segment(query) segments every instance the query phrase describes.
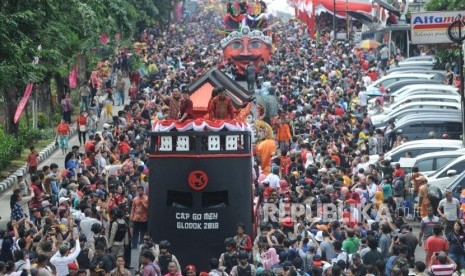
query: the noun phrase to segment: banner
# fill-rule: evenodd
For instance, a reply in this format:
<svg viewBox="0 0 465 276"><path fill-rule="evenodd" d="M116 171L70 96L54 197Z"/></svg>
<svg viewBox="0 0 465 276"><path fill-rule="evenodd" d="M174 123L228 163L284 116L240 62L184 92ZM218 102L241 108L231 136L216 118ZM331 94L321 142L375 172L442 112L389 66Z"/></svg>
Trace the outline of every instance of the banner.
<svg viewBox="0 0 465 276"><path fill-rule="evenodd" d="M447 34L447 30L450 24L456 20L458 14L465 14L465 11L451 11L449 12L443 11L439 12L420 12L411 14L411 39L412 44L431 44L448 43L452 43Z"/></svg>
<svg viewBox="0 0 465 276"><path fill-rule="evenodd" d="M26 86L25 91L23 97L18 105L14 118L14 123L16 124L19 120L23 111L27 104L29 98L31 94L33 86L33 83L30 83Z"/></svg>
<svg viewBox="0 0 465 276"><path fill-rule="evenodd" d="M69 88L72 89L76 88L77 86L77 67L76 64L73 68L72 72L69 75Z"/></svg>

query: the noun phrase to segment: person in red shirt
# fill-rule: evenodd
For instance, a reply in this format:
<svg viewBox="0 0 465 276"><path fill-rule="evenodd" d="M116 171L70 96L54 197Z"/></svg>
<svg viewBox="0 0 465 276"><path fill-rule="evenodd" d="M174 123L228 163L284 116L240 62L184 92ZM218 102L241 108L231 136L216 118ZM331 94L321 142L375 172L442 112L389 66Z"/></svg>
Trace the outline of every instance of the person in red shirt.
<svg viewBox="0 0 465 276"><path fill-rule="evenodd" d="M427 239L425 243L424 248L426 252L426 264L430 264L431 263L431 259L434 253L443 251L447 252L449 249L449 244L447 240L441 236L442 230L442 226L439 224L433 226L433 236L431 236Z"/></svg>
<svg viewBox="0 0 465 276"><path fill-rule="evenodd" d="M84 111L83 110L77 120L78 137L80 146L86 143L87 124L87 113Z"/></svg>
<svg viewBox="0 0 465 276"><path fill-rule="evenodd" d="M39 155L33 146L30 147L30 152L27 159L28 172L32 175L37 173L38 159Z"/></svg>
<svg viewBox="0 0 465 276"><path fill-rule="evenodd" d="M42 209L42 201L46 198L47 194L46 194L38 176L37 175L33 175L30 177L31 181L31 188L33 192L34 196L29 203L29 207L30 211L36 208L40 210ZM31 218L33 217L31 211Z"/></svg>
<svg viewBox="0 0 465 276"><path fill-rule="evenodd" d="M401 168L399 163L396 163L395 165L395 169L393 174L394 178L399 177L404 177L405 173Z"/></svg>
<svg viewBox="0 0 465 276"><path fill-rule="evenodd" d="M344 115L344 111L339 104L336 103L335 106L334 113L337 117L338 116L342 117Z"/></svg>
<svg viewBox="0 0 465 276"><path fill-rule="evenodd" d="M125 135L121 135L119 139L120 139L120 141L118 145L119 151L120 151L120 155L123 155L129 153L131 151L131 147L130 146L127 142L126 140L126 136Z"/></svg>
<svg viewBox="0 0 465 276"><path fill-rule="evenodd" d="M94 134L90 134L89 137L89 141L86 142L84 146L85 152L90 152L94 153L95 151L95 145Z"/></svg>
<svg viewBox="0 0 465 276"><path fill-rule="evenodd" d="M63 119L60 120L62 121L58 125L56 129L56 139L58 142L63 154L66 154L68 147L69 139L70 137L70 133L71 129L68 123Z"/></svg>

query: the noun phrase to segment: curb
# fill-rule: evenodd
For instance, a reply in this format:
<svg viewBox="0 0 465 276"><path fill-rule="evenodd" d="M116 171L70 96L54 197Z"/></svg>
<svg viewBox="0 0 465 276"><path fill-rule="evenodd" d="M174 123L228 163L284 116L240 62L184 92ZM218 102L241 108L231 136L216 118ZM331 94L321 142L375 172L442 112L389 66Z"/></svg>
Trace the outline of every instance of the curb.
<svg viewBox="0 0 465 276"><path fill-rule="evenodd" d="M0 194L1 194L7 190L15 184L18 175L26 175L27 173L27 163L26 163L4 180L0 182ZM39 151L38 163L41 163L43 161L55 152L58 148L58 146L55 146L55 141L52 142L52 143L47 146L40 152ZM71 137L75 135L76 133L76 128L72 126L71 131Z"/></svg>

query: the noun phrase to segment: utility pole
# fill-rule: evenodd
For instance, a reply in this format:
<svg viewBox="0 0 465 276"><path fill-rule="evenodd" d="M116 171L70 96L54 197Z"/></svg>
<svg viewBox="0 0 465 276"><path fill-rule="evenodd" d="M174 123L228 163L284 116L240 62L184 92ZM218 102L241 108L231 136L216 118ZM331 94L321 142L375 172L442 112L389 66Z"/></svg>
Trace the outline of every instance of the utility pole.
<svg viewBox="0 0 465 276"><path fill-rule="evenodd" d="M334 3L333 10L333 40L335 41L337 38L336 21L336 0L333 0L333 5Z"/></svg>
<svg viewBox="0 0 465 276"><path fill-rule="evenodd" d="M459 62L460 84L461 105L462 113L462 146L465 147L465 100L464 89L465 91L464 84L464 71L463 64L464 66L463 47L463 42L465 39L465 25L462 19L461 14L458 14L457 19L448 26L447 32L449 39L459 45Z"/></svg>

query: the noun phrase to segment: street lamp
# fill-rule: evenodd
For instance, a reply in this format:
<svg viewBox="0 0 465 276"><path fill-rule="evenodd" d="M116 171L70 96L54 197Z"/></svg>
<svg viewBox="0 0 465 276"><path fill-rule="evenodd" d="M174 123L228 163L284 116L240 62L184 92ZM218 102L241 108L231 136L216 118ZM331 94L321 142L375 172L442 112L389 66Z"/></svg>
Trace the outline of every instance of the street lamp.
<svg viewBox="0 0 465 276"><path fill-rule="evenodd" d="M447 32L449 39L455 43L459 45L459 62L460 84L460 89L459 91L461 96L462 122L462 146L465 147L465 109L464 80L463 57L463 42L465 39L465 25L462 19L461 14L458 14L456 20L449 25Z"/></svg>

